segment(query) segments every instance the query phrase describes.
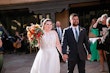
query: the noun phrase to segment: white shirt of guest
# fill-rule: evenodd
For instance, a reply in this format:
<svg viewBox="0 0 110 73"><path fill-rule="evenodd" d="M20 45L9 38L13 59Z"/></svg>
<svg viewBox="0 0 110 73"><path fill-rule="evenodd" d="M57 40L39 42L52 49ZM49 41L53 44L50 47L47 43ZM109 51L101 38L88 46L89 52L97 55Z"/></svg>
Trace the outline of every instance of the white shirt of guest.
<svg viewBox="0 0 110 73"><path fill-rule="evenodd" d="M62 37L62 32L61 27L57 27L57 31L59 36L60 41Z"/></svg>

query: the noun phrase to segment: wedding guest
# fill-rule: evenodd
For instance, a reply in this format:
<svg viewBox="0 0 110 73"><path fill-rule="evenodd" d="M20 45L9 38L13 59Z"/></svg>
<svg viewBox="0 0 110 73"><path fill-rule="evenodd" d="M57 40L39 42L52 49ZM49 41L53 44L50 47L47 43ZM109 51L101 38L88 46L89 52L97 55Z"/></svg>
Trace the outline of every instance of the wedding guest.
<svg viewBox="0 0 110 73"><path fill-rule="evenodd" d="M0 62L0 73L1 73L1 72L3 65L3 50L4 50L2 46L3 44L2 39L1 41L1 36L0 39L0 59L1 57Z"/></svg>
<svg viewBox="0 0 110 73"><path fill-rule="evenodd" d="M105 37L104 46L106 48L104 48L106 55L107 62L108 68L108 70L109 72L107 73L110 73L110 21L110 17L108 17L106 21L106 24L108 28L108 32L102 37Z"/></svg>
<svg viewBox="0 0 110 73"><path fill-rule="evenodd" d="M88 59L89 59L91 55L90 54L91 54L90 50L89 41L88 43L89 39L86 33L86 29L80 26L79 23L79 18L77 14L76 13L72 13L70 16L70 20L71 26L65 29L63 35L62 47L63 55L63 60L66 61L68 60L68 73L73 73L76 63L78 65L78 69L79 73L85 73L85 67L87 56L87 55L86 51L84 47L86 47L87 50L89 54L88 53ZM67 45L69 48L69 54L67 51Z"/></svg>
<svg viewBox="0 0 110 73"><path fill-rule="evenodd" d="M21 36L22 37L21 46L21 52L25 52L23 53L28 54L29 52L29 48L27 47L30 47L26 45L29 45L27 37L27 33L23 32Z"/></svg>
<svg viewBox="0 0 110 73"><path fill-rule="evenodd" d="M4 33L2 24L0 24L0 35L1 39L3 39Z"/></svg>
<svg viewBox="0 0 110 73"><path fill-rule="evenodd" d="M13 43L14 49L14 51L15 53L20 52L22 51L22 47L21 49L22 43L21 43L23 39L23 38L18 31L15 31L15 37L14 35L15 40L14 38L14 45Z"/></svg>
<svg viewBox="0 0 110 73"><path fill-rule="evenodd" d="M90 61L99 61L99 54L97 48L97 41L93 43L91 41L90 46L91 54L91 58ZM94 18L91 20L91 24L89 30L89 38L94 38L98 37L99 34L99 30L97 28L93 28L93 26L97 20L98 19Z"/></svg>
<svg viewBox="0 0 110 73"><path fill-rule="evenodd" d="M107 14L103 14L102 16L98 18L96 22L93 26L93 28L95 28L99 29L99 37L102 37L104 34L107 28L106 24L106 20L108 16ZM105 70L104 63L104 59L106 59L105 52L103 49L105 48L105 47L101 41L99 39L98 42L98 47L97 48L99 52L100 58L100 60L101 70L99 71L104 72Z"/></svg>
<svg viewBox="0 0 110 73"><path fill-rule="evenodd" d="M61 49L62 51L59 39L57 34L56 31L52 30L53 25L52 24L52 20L48 19L46 19L42 22L44 23L42 25L44 33L41 39L39 40L40 42L39 41L40 47L39 45L40 48L37 54L31 69L30 73L60 73L60 63L59 56L58 52L59 51L61 54ZM58 50L57 52L57 48Z"/></svg>
<svg viewBox="0 0 110 73"><path fill-rule="evenodd" d="M62 31L63 31L61 27L61 22L60 21L56 21L56 26L55 30L57 31L59 37L60 43L62 39Z"/></svg>

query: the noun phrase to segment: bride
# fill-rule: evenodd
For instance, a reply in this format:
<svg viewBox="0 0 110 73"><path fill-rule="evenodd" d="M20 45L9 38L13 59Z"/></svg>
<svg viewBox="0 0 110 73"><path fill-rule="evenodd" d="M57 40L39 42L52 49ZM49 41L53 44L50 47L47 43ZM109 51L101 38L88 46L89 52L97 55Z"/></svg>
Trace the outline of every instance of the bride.
<svg viewBox="0 0 110 73"><path fill-rule="evenodd" d="M52 26L52 21L49 19L45 19L43 22L42 26L43 28L44 34L41 39L40 42L40 49L37 54L33 63L30 73L60 73L60 64L59 55L58 53L59 50L60 53L62 54L61 51L62 50L61 47L58 37L57 33L53 30L52 31L53 24ZM58 49L58 50L55 48L59 48Z"/></svg>

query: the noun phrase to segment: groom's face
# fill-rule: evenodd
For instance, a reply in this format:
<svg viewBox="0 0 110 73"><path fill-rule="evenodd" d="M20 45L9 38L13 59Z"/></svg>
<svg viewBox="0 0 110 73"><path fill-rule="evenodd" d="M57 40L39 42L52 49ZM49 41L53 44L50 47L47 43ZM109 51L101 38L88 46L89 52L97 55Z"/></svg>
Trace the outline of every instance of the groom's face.
<svg viewBox="0 0 110 73"><path fill-rule="evenodd" d="M77 16L73 16L73 17L70 21L70 22L73 26L77 26L79 23L79 17Z"/></svg>

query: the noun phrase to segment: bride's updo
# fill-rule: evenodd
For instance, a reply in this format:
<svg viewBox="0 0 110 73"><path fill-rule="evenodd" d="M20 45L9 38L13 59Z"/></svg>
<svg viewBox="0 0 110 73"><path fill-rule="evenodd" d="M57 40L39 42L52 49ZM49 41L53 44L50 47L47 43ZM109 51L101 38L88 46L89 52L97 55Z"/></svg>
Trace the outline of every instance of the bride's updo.
<svg viewBox="0 0 110 73"><path fill-rule="evenodd" d="M52 21L52 20L48 18L44 19L43 19L41 23L42 28L43 28L47 21L53 22Z"/></svg>

